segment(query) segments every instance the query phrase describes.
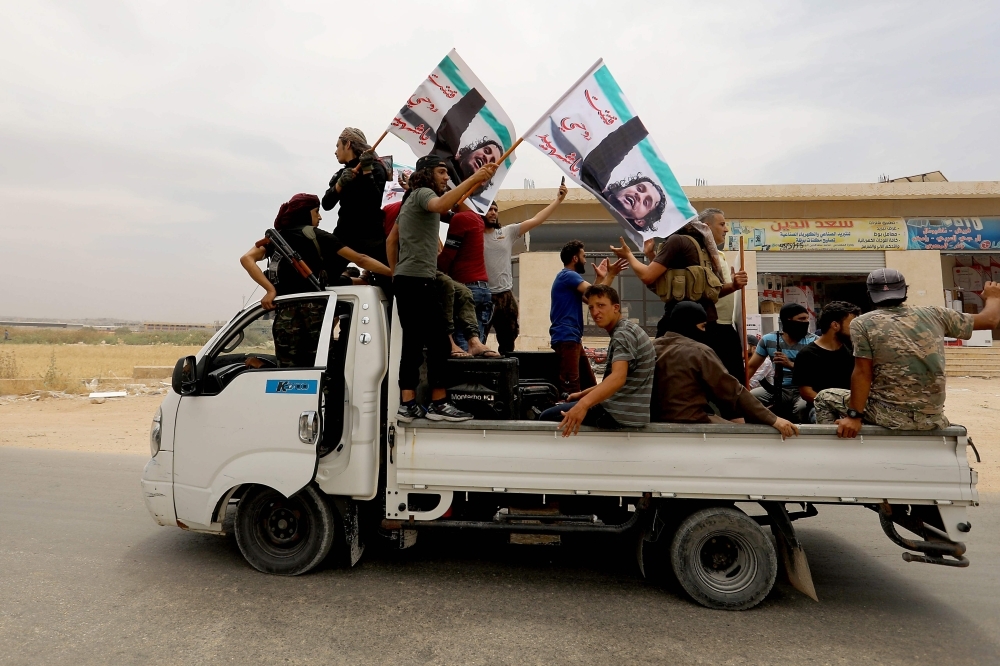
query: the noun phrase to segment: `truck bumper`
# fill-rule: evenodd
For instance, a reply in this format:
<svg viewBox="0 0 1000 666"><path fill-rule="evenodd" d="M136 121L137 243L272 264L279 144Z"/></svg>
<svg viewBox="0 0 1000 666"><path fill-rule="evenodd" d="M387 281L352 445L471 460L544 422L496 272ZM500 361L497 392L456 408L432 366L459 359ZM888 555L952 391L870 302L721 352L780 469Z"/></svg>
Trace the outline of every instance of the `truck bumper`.
<svg viewBox="0 0 1000 666"><path fill-rule="evenodd" d="M145 504L155 522L162 526L177 526L174 506L172 480L172 451L161 451L145 465L141 481L141 487Z"/></svg>

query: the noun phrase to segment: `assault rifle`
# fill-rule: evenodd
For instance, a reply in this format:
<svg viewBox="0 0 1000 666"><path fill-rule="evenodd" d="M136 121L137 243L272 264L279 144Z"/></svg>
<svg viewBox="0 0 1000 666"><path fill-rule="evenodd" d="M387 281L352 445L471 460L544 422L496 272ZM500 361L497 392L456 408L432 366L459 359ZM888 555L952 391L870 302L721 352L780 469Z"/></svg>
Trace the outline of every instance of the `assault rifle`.
<svg viewBox="0 0 1000 666"><path fill-rule="evenodd" d="M288 260L297 271L304 278L313 286L316 291L323 291L323 288L318 278L314 275L309 267L302 258L300 254L289 245L277 230L273 229L268 229L265 233L266 240L274 244L275 249L283 258Z"/></svg>

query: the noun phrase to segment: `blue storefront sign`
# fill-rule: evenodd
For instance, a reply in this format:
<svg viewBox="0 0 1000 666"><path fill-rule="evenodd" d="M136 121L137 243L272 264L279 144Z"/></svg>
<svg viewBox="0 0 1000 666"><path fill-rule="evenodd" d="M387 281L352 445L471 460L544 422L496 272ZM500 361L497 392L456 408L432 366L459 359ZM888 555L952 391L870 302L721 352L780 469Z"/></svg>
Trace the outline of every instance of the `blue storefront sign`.
<svg viewBox="0 0 1000 666"><path fill-rule="evenodd" d="M905 222L907 231L907 250L991 250L1000 251L1000 218L907 218Z"/></svg>

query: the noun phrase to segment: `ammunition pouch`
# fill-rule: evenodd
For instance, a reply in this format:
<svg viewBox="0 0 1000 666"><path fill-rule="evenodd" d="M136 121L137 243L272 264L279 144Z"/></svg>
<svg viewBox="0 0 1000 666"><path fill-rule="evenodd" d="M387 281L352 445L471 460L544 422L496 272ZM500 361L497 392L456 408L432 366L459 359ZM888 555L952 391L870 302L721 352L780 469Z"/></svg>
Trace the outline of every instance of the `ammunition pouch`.
<svg viewBox="0 0 1000 666"><path fill-rule="evenodd" d="M683 269L669 269L650 287L663 302L680 301L688 300L699 301L707 298L714 303L718 301L722 283L714 272L701 266L691 266Z"/></svg>
<svg viewBox="0 0 1000 666"><path fill-rule="evenodd" d="M711 259L708 254L695 239L689 236L684 236L697 247L700 265L694 265L683 268L668 269L656 282L648 286L665 303L684 300L697 301L707 299L714 303L718 301L722 285L721 281L712 269Z"/></svg>

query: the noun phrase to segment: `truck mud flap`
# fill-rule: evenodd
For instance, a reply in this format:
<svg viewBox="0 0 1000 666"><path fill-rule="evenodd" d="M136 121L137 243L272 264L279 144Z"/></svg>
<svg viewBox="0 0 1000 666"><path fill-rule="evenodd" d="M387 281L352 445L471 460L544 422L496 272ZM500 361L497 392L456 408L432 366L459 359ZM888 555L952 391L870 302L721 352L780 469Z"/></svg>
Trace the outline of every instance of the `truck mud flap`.
<svg viewBox="0 0 1000 666"><path fill-rule="evenodd" d="M361 539L359 524L359 513L357 503L347 498L333 497L331 501L340 516L343 529L344 542L339 544L338 548L343 550L344 559L352 567L359 561L364 551L364 545Z"/></svg>
<svg viewBox="0 0 1000 666"><path fill-rule="evenodd" d="M788 580L793 588L815 601L819 601L811 575L809 564L804 550L795 533L791 518L783 502L763 502L758 502L767 512L771 529L776 541L778 555ZM808 505L803 513L807 515L816 515L815 506Z"/></svg>

